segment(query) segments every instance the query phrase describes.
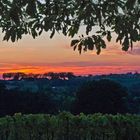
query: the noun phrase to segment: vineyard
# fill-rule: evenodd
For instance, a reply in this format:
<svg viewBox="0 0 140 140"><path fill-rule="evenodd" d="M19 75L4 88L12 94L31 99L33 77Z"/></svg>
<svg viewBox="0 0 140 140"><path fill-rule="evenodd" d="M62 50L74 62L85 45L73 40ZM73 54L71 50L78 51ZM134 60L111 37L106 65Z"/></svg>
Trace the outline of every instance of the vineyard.
<svg viewBox="0 0 140 140"><path fill-rule="evenodd" d="M29 114L31 115L26 115L16 114L12 117L8 116L1 118L0 119L0 140L140 140L140 116L136 115L119 115L121 114L115 115L104 115L100 114L88 115L81 114L76 116L69 113L63 112L58 115L54 116L54 115L41 114L35 115Z"/></svg>

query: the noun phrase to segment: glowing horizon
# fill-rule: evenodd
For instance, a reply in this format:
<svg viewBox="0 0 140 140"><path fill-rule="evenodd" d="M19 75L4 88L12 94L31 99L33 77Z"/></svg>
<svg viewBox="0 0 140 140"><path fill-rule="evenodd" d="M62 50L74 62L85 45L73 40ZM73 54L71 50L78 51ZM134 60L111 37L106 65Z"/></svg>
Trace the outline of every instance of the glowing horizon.
<svg viewBox="0 0 140 140"><path fill-rule="evenodd" d="M4 74L2 73L15 72L20 72L29 73L42 74L48 72L72 72L76 75L86 75L90 74L94 75L111 74L122 74L131 72L133 73L137 72L140 73L140 66L28 66L18 65L14 65L10 67L0 68L0 75Z"/></svg>
<svg viewBox="0 0 140 140"><path fill-rule="evenodd" d="M1 45L0 51L1 55L0 60L0 75L5 72L17 72L34 73L57 72L72 72L78 75L86 75L91 74L95 75L102 74L119 73L136 72L140 72L140 42L135 43L133 50L126 52L122 51L120 45L115 43L116 42L107 43L107 49L102 51L101 55L96 55L96 50L92 51L88 51L88 52L81 55L78 54L78 50L74 52L70 46L70 38L61 36L62 35L56 35L53 39L49 39L48 35L44 33L41 37L36 38L35 40L28 36L26 36L20 41L15 43L7 42L0 42L0 47Z"/></svg>

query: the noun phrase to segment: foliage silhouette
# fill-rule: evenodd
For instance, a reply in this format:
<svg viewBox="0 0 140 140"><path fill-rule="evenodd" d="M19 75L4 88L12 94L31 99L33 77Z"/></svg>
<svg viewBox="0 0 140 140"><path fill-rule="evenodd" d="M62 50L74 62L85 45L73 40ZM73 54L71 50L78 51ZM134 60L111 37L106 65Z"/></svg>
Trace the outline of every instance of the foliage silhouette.
<svg viewBox="0 0 140 140"><path fill-rule="evenodd" d="M16 113L20 112L24 114L28 114L33 113L31 114L44 113L50 113L52 114L57 113L56 105L55 104L52 100L47 94L41 93L35 93L27 92L23 92L16 90L6 90L0 89L0 116L11 115L15 114Z"/></svg>
<svg viewBox="0 0 140 140"><path fill-rule="evenodd" d="M125 102L126 102L127 93L126 91L120 84L110 80L102 79L103 80L96 81L92 81L88 82L84 85L77 91L77 95L74 107L74 113L80 113L82 112L87 114L98 113L107 113L112 114L123 113L127 113L127 107Z"/></svg>
<svg viewBox="0 0 140 140"><path fill-rule="evenodd" d="M140 41L140 0L58 0L45 0L42 2L39 0L0 0L0 27L5 34L3 40L10 40L10 39L14 42L19 39L21 39L24 34L30 34L34 38L42 34L43 31L47 32L51 32L50 38L52 38L56 32L60 32L71 37L78 33L79 29L83 24L86 28L86 36L81 35L79 39L72 40L71 45L75 51L77 48L79 52L96 49L99 55L102 49L106 48L105 37L109 41L111 41L112 33L116 33L117 35L116 42L120 42L124 51L127 51L130 47L133 48L133 42ZM91 33L95 28L100 30L96 32Z"/></svg>
<svg viewBox="0 0 140 140"><path fill-rule="evenodd" d="M120 108L119 113L123 113L127 112L128 107L128 113L135 114L140 114L140 89L139 84L140 84L139 80L140 74L128 74L116 75L118 74L112 75L112 74L107 76L103 75L103 76L92 77L92 76L88 77L82 76L81 77L77 76L71 79L55 79L49 78L51 79L45 78L49 75L40 74L40 76L35 78L29 78L22 80L0 80L0 115L10 115L16 112L29 113L43 113L55 113L63 111L69 111L73 113L72 107L75 105L75 113L78 113L78 109L79 105L77 105L85 99L85 102L90 101L87 103L93 104L93 99L89 97L89 93L94 94L94 92L91 92L93 88L90 88L94 85L88 83L90 90L85 89L85 91L80 97L80 101L76 99L78 96L75 92L79 91L79 95L82 91L77 90L83 85L84 85L82 89L85 88L85 83L88 81L103 79L104 78L119 82L122 86L126 88L129 93L127 96L121 97L123 98L117 96L121 94L116 94L116 96L112 96L119 90L117 90L110 88L112 84L102 91L109 91L102 94L98 92L96 98L104 94L104 100L106 100L101 103L102 97L99 102L97 98L96 104L97 102L101 108L101 112L105 111L104 107L108 106L108 112L111 112L117 110L112 104L110 106L110 101L114 102L118 100L118 104L120 102ZM87 108L87 104L85 105L82 104L80 110L85 111L85 110L91 112L90 108L92 107ZM99 90L102 89L102 85L100 85ZM31 74L28 76L34 76ZM125 91L121 93L127 93ZM115 90L112 94L113 89ZM97 113L98 111L96 106ZM76 100L76 104L75 104L75 100ZM110 109L112 106L112 110ZM110 90L110 95L109 93Z"/></svg>
<svg viewBox="0 0 140 140"><path fill-rule="evenodd" d="M44 79L42 78L47 79L53 79L51 80L61 79L65 80L68 79L66 80L77 77L73 74L75 73L69 72L60 72L58 73L54 72L50 72L42 74L35 74L31 73L27 74L22 72L14 72L12 73L4 73L2 74L2 78L5 80L17 80L30 79L34 80L35 79L42 79L40 78Z"/></svg>
<svg viewBox="0 0 140 140"><path fill-rule="evenodd" d="M63 112L58 115L54 116L54 115L41 114L31 115L33 114L27 115L22 115L18 113L11 117L12 116L8 116L1 118L0 119L0 138L3 140L57 140L83 140L81 139L90 140L92 139L97 140L139 140L140 138L140 116L136 115L102 115L103 114L86 115L82 114L75 116L69 113Z"/></svg>

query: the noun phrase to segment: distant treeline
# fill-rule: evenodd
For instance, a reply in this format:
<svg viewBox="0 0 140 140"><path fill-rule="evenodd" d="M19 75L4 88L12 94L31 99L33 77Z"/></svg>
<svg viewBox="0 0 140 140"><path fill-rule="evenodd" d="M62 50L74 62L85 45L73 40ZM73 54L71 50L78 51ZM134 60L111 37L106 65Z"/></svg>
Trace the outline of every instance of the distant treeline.
<svg viewBox="0 0 140 140"><path fill-rule="evenodd" d="M73 72L49 72L41 74L37 73L39 74L30 73L18 72L7 72L9 73L4 73L2 74L2 78L5 80L15 80L30 79L42 79L46 78L44 79L55 80L60 79L64 80L68 80L72 78L81 77L87 77L106 78L110 77L111 78L117 78L121 77L122 78L126 77L131 78L129 77L133 78L131 77L135 78L134 77L140 78L140 73L136 72L134 73L130 72L125 74L110 74L106 75L104 74L100 75L96 75L88 74L85 76L80 75L80 76L75 75Z"/></svg>
<svg viewBox="0 0 140 140"><path fill-rule="evenodd" d="M27 74L22 72L14 72L12 73L3 73L2 78L5 80L14 80L29 79L36 79L40 78L53 79L62 79L64 80L73 78L76 76L71 72L62 72L58 73L54 72L50 72L42 74L35 74L31 73Z"/></svg>
<svg viewBox="0 0 140 140"><path fill-rule="evenodd" d="M55 115L48 115L44 114L40 115L26 115L16 114L16 115L12 117L8 116L3 118L0 118L0 139L3 140L140 140L140 116L134 115L104 115L100 114L88 115L81 114L76 116L69 113L63 112L58 115L54 116Z"/></svg>

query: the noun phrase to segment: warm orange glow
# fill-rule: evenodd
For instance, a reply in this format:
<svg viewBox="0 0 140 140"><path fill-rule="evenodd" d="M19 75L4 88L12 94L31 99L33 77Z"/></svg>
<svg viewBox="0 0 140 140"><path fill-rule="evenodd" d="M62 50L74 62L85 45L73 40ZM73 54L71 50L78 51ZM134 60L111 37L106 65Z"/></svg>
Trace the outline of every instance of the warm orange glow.
<svg viewBox="0 0 140 140"><path fill-rule="evenodd" d="M92 74L100 74L119 73L136 72L140 72L140 44L138 41L134 46L134 51L122 52L120 45L115 43L116 42L107 43L107 49L102 51L101 55L96 55L96 50L86 52L79 56L78 51L74 52L70 46L70 38L65 37L56 35L53 39L49 39L48 35L44 34L40 37L33 40L31 37L27 36L20 41L16 43L12 43L0 42L0 47L1 45L0 52L1 56L0 57L0 74L7 72L15 72L34 73L57 72L72 72L79 75Z"/></svg>
<svg viewBox="0 0 140 140"><path fill-rule="evenodd" d="M77 75L84 75L91 74L95 75L102 74L119 73L136 72L140 72L140 66L85 66L87 67L81 66L69 66L71 67L65 66L66 67L60 66L52 66L54 67L48 66L28 66L24 67L19 65L14 68L13 66L11 69L0 69L0 74L2 74L4 72L16 72L33 73L37 73L54 72L72 72L76 74Z"/></svg>

